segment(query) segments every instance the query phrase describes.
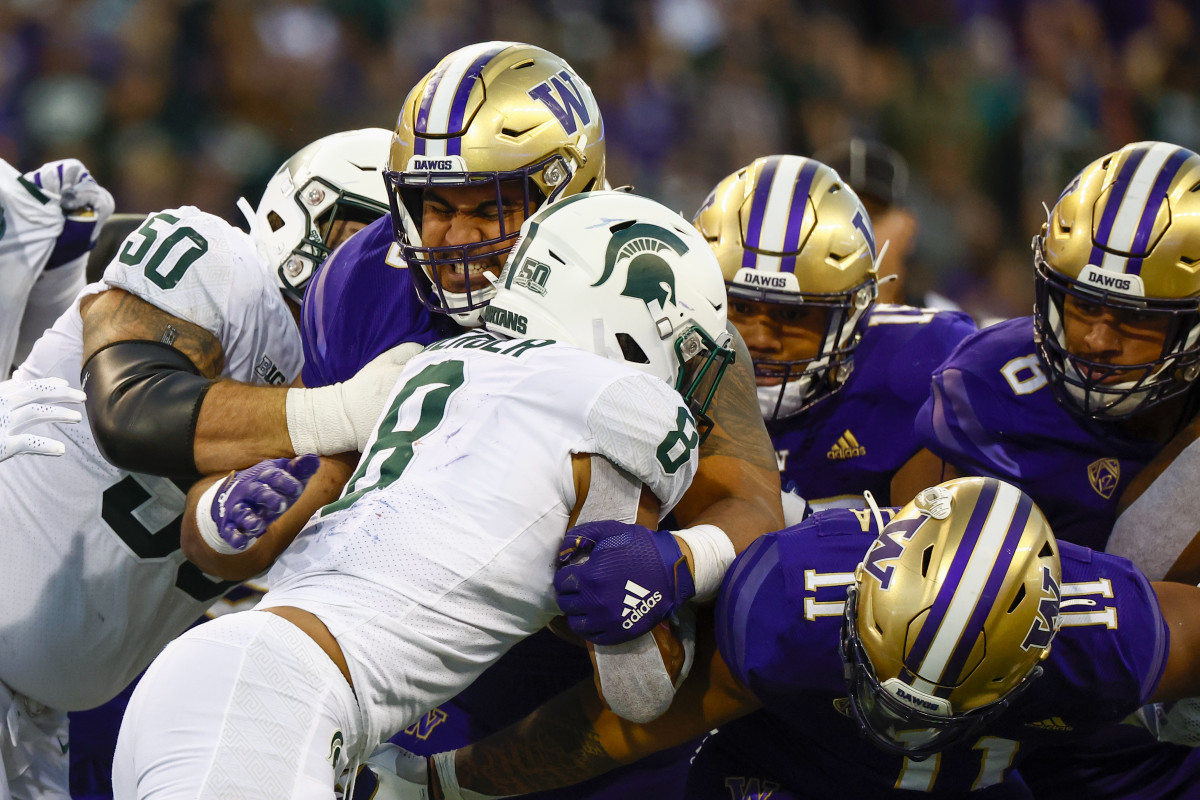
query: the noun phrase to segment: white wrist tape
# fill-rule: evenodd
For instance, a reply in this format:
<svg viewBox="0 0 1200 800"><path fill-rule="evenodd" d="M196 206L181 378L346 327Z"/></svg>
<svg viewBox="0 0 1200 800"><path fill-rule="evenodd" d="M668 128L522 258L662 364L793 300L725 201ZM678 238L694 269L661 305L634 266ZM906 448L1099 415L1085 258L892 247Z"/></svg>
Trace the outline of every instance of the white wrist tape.
<svg viewBox="0 0 1200 800"><path fill-rule="evenodd" d="M455 750L435 754L430 758L436 768L437 778L445 800L497 800L503 797L510 797L514 795L487 795L461 788L458 783L454 763Z"/></svg>
<svg viewBox="0 0 1200 800"><path fill-rule="evenodd" d="M695 591L694 600L705 601L714 598L720 588L725 572L733 561L736 555L732 542L717 525L705 524L672 532L688 544L692 555Z"/></svg>
<svg viewBox="0 0 1200 800"><path fill-rule="evenodd" d="M195 522L202 539L216 552L223 555L233 555L243 552L234 548L220 536L217 526L212 517L211 510L213 502L220 488L225 484L225 479L215 483L203 492L198 501L195 510Z"/></svg>
<svg viewBox="0 0 1200 800"><path fill-rule="evenodd" d="M345 412L342 396L342 383L316 388L294 388L287 391L285 405L288 429L294 453L298 455L313 453L320 455L330 455L357 450L357 441L353 424Z"/></svg>

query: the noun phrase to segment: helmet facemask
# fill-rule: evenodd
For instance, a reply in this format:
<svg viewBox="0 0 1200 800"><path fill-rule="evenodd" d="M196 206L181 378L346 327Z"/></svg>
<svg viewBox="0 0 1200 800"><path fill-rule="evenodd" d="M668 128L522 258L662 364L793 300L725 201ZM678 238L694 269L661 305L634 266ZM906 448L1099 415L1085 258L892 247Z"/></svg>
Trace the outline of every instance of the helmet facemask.
<svg viewBox="0 0 1200 800"><path fill-rule="evenodd" d="M693 416L702 445L715 424L707 412L728 366L734 362L735 355L730 334L724 333L719 342L697 325L684 330L675 340L674 347L679 364L678 376L674 387L684 400Z"/></svg>
<svg viewBox="0 0 1200 800"><path fill-rule="evenodd" d="M486 306L496 293L491 280L467 282L461 286L448 286L443 276L445 270L462 276L487 271L498 274L520 233L520 225L545 202L556 200L568 183L572 172L565 158L557 154L527 167L505 172L388 172L384 174L388 185L394 235L403 257L412 270L414 286L421 300L431 311L471 318L458 321L471 325L477 324L479 310ZM468 188L491 187L496 208L517 208L512 222L501 212L497 219L499 230L496 236L463 245L425 246L422 237L426 190ZM535 177L547 182L555 181L547 197ZM506 189L509 203L505 204Z"/></svg>
<svg viewBox="0 0 1200 800"><path fill-rule="evenodd" d="M1060 403L1089 419L1116 421L1127 419L1187 391L1200 372L1200 315L1195 298L1172 299L1144 298L1093 288L1052 268L1044 258L1044 239L1038 235L1033 242L1036 275L1035 340L1051 386ZM1155 359L1144 363L1115 365L1072 354L1068 349L1064 321L1067 296L1088 305L1166 319L1166 332L1161 352ZM1135 379L1116 382L1105 381L1118 374L1137 375Z"/></svg>
<svg viewBox="0 0 1200 800"><path fill-rule="evenodd" d="M824 331L817 352L811 357L792 360L778 360L758 357L753 360L756 377L779 380L777 385L761 385L757 387L760 410L765 420L771 421L797 415L838 391L851 375L853 354L862 338L861 322L866 312L874 302L878 289L874 277L844 292L829 294L797 294L753 287L727 282L728 297L781 306L800 306L825 310Z"/></svg>
<svg viewBox="0 0 1200 800"><path fill-rule="evenodd" d="M949 704L932 697L923 698L932 709L927 713L907 705L897 702L877 676L856 629L856 589L850 586L845 607L839 650L849 693L848 708L853 719L860 725L860 734L885 751L919 761L957 744L972 739L1013 703L1042 673L1042 666L1035 667L1026 678L1002 698L986 705L956 714L948 712ZM936 713L932 707L942 706L948 713ZM915 694L911 687L904 686L905 691Z"/></svg>
<svg viewBox="0 0 1200 800"><path fill-rule="evenodd" d="M247 219L252 237L281 289L292 300L299 303L312 276L337 245L358 229L347 231L345 222L366 226L388 213L387 193L380 177L385 165L390 133L383 129L370 128L331 134L307 145L286 161L270 179L255 210L242 198L237 205Z"/></svg>
<svg viewBox="0 0 1200 800"><path fill-rule="evenodd" d="M297 302L302 301L304 289L317 268L326 260L336 245L347 236L339 237L339 242L331 242L330 235L338 232L338 223L357 223L364 227L387 213L387 209L373 199L343 190L324 178L317 176L309 180L293 197L303 216L307 233L278 267L278 278L286 293ZM286 223L276 212L268 211L265 215L265 222L272 232L279 230Z"/></svg>

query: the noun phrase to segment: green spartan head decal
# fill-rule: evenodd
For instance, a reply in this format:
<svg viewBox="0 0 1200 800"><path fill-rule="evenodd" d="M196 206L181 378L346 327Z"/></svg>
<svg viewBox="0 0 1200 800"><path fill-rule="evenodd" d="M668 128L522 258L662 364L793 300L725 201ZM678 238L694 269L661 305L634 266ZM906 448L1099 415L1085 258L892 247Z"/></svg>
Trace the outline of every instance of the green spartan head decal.
<svg viewBox="0 0 1200 800"><path fill-rule="evenodd" d="M618 261L629 258L626 285L621 294L628 297L640 299L648 304L656 300L662 307L675 302L675 275L669 264L660 254L665 250L671 250L678 256L685 254L689 249L686 243L675 233L658 225L647 223L636 223L614 234L606 250L604 273L593 286L601 285L610 277Z"/></svg>

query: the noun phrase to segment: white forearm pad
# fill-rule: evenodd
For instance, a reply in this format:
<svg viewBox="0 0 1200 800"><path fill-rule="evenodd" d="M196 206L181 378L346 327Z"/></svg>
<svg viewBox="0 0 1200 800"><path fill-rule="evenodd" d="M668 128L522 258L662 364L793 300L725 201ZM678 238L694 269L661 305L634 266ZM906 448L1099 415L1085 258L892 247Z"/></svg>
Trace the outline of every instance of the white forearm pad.
<svg viewBox="0 0 1200 800"><path fill-rule="evenodd" d="M202 539L216 552L223 555L233 555L243 552L234 548L220 536L217 526L211 515L211 508L217 493L224 484L225 480L216 482L202 493L198 500L195 510L195 522Z"/></svg>
<svg viewBox="0 0 1200 800"><path fill-rule="evenodd" d="M662 715L669 707L674 698L675 688L652 634L646 633L630 641L616 645L594 645L596 669L604 699L609 708L619 716L635 723L646 723Z"/></svg>
<svg viewBox="0 0 1200 800"><path fill-rule="evenodd" d="M1162 580L1180 555L1200 530L1200 493L1195 490L1200 484L1200 440L1188 445L1151 484L1139 498L1118 517L1106 547L1106 551L1129 559L1152 581Z"/></svg>
<svg viewBox="0 0 1200 800"><path fill-rule="evenodd" d="M717 525L705 524L672 532L687 543L692 552L695 592L694 600L704 601L714 598L720 588L725 572L733 561L736 555L732 542Z"/></svg>
<svg viewBox="0 0 1200 800"><path fill-rule="evenodd" d="M505 795L501 796L487 795L461 788L458 784L454 763L455 750L434 754L431 759L435 766L439 783L445 800L497 800L503 797L510 797L513 795Z"/></svg>
<svg viewBox="0 0 1200 800"><path fill-rule="evenodd" d="M684 662L676 679L671 678L653 634L647 633L629 642L613 646L593 645L597 674L605 702L615 714L636 723L648 722L663 714L670 706L675 692L687 677L694 662L695 648L696 618L691 606L685 603L671 619L671 633L684 648Z"/></svg>
<svg viewBox="0 0 1200 800"><path fill-rule="evenodd" d="M288 390L285 404L288 430L294 453L298 455L313 453L320 455L330 455L357 450L357 441L353 425L345 412L341 396L342 384L334 384L330 386L315 388L296 388Z"/></svg>

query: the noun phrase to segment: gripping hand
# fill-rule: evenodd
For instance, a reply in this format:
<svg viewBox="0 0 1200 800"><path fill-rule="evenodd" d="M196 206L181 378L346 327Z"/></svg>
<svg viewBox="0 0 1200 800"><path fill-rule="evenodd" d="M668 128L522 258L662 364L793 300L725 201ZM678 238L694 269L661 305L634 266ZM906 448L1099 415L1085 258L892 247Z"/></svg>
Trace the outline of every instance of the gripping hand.
<svg viewBox="0 0 1200 800"><path fill-rule="evenodd" d="M651 530L640 525L608 520L580 524L565 534L554 580L559 605L574 633L596 644L609 645L622 644L650 631L695 594L694 581L679 545L671 532Z"/></svg>
<svg viewBox="0 0 1200 800"><path fill-rule="evenodd" d="M65 264L83 255L92 248L103 225L113 213L115 206L112 195L96 181L84 164L76 159L65 159L47 163L23 177L57 201L65 216L64 227L47 262L48 269Z"/></svg>
<svg viewBox="0 0 1200 800"><path fill-rule="evenodd" d="M321 463L317 456L309 454L290 459L282 458L264 461L245 470L235 472L206 492L200 503L202 508L208 499L206 514L197 508L197 523L204 538L218 553L231 554L244 551L266 532L269 525L285 513L296 501ZM205 516L210 524L204 525Z"/></svg>
<svg viewBox="0 0 1200 800"><path fill-rule="evenodd" d="M82 404L86 398L84 392L69 387L66 381L60 378L47 378L30 381L8 380L0 382L0 462L23 453L56 456L65 453L65 447L60 441L22 432L35 425L53 422L78 423L82 417L80 412L60 407L61 404Z"/></svg>

